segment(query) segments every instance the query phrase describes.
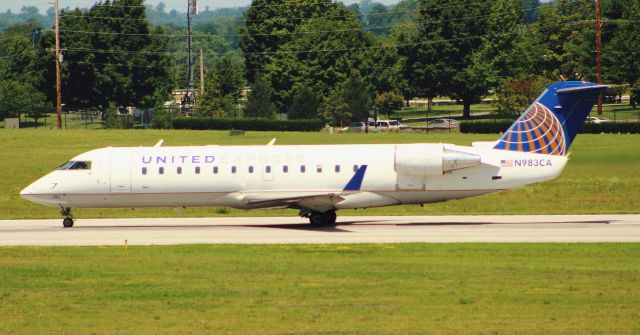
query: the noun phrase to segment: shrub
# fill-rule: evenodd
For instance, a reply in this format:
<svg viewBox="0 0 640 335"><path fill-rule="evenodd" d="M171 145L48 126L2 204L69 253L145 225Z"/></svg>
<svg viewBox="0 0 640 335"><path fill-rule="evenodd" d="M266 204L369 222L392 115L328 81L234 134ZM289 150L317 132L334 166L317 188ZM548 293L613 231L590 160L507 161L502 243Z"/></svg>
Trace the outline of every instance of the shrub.
<svg viewBox="0 0 640 335"><path fill-rule="evenodd" d="M185 117L173 118L173 129L180 129L207 130L221 130L238 129L250 131L319 131L323 126L322 120L284 120L262 119L233 119L223 118Z"/></svg>
<svg viewBox="0 0 640 335"><path fill-rule="evenodd" d="M640 123L636 122L605 122L600 124L592 123L585 123L582 128L580 132L581 133L599 134L600 133L627 133L636 134L640 133Z"/></svg>
<svg viewBox="0 0 640 335"><path fill-rule="evenodd" d="M585 123L581 129L580 133L598 134L603 133L629 133L636 134L640 133L640 123L636 122L606 122L604 123ZM492 134L502 133L507 130L514 122L513 120L508 120L500 119L496 121L478 121L462 122L460 126L460 132L465 133Z"/></svg>
<svg viewBox="0 0 640 335"><path fill-rule="evenodd" d="M465 121L460 124L460 131L463 133L494 134L500 133L507 130L514 122L514 120L504 119L497 119L499 120L473 121Z"/></svg>

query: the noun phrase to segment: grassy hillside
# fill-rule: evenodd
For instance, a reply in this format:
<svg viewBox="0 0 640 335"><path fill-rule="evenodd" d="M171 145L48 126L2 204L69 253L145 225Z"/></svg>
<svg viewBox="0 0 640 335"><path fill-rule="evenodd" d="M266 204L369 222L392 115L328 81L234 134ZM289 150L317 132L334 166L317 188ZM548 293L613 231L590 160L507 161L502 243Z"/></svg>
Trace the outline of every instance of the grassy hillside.
<svg viewBox="0 0 640 335"><path fill-rule="evenodd" d="M638 244L385 244L380 245L174 246L154 247L0 248L0 334L377 334L420 334L424 333L471 334L557 333L562 334L630 334L640 332L640 248Z"/></svg>
<svg viewBox="0 0 640 335"><path fill-rule="evenodd" d="M399 143L424 142L441 142L467 145L476 140L495 140L497 135L451 134L413 134L409 133L351 134L299 133L249 132L244 136L230 136L225 131L113 130L67 130L21 129L0 131L0 170L2 174L0 181L0 218L58 218L58 209L34 204L21 199L18 194L21 189L75 155L91 149L107 146L131 146L152 145L160 139L165 139L165 145L238 144L264 144L276 136L278 144ZM640 135L579 135L571 149L572 153L569 165L559 178L550 182L482 197L425 206L402 206L355 211L340 211L340 215L359 214L414 215L447 214L604 213L640 213ZM178 215L171 209L111 209L107 210L78 210L74 213L80 218L95 217L145 217ZM256 211L218 211L214 208L185 209L180 216L256 215L296 215L294 210Z"/></svg>

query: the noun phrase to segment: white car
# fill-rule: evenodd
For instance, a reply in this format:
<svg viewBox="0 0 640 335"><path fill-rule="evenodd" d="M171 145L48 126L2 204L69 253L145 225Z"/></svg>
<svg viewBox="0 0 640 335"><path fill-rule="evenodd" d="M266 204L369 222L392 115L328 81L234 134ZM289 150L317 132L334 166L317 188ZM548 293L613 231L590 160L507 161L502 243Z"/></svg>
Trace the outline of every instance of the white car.
<svg viewBox="0 0 640 335"><path fill-rule="evenodd" d="M601 117L587 117L586 123L593 123L598 124L607 122L611 121L607 118Z"/></svg>
<svg viewBox="0 0 640 335"><path fill-rule="evenodd" d="M428 128L437 129L448 129L460 127L458 121L451 119L433 119L435 120L431 120L428 124Z"/></svg>
<svg viewBox="0 0 640 335"><path fill-rule="evenodd" d="M395 120L379 120L375 123L375 127L380 129L382 131L399 131L405 128L406 128L406 126Z"/></svg>

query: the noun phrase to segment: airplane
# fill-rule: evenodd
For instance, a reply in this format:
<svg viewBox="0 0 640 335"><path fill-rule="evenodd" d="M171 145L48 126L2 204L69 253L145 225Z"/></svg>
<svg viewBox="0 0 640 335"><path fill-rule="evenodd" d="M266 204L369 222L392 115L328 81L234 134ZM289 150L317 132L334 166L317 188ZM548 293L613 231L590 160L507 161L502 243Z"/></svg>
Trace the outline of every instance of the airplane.
<svg viewBox="0 0 640 335"><path fill-rule="evenodd" d="M420 205L477 196L550 180L558 176L567 163L569 148L599 95L608 90L608 86L585 82L566 81L550 84L496 142L475 142L468 146L440 143L341 145L274 145L275 139L265 146L221 146L215 145L170 147L162 146L162 140L152 147L107 147L80 154L22 190L20 196L38 204L61 207L64 228L74 226L71 208L195 207L220 206L242 209L279 208L295 209L314 226L336 225L336 211L342 209L356 209L407 204Z"/></svg>

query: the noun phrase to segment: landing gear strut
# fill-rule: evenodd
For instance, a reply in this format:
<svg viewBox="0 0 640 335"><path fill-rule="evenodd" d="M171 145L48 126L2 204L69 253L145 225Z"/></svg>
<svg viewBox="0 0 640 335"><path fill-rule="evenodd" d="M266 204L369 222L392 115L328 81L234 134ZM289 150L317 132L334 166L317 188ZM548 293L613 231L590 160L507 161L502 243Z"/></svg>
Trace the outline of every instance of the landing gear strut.
<svg viewBox="0 0 640 335"><path fill-rule="evenodd" d="M71 208L66 207L62 207L60 212L63 217L64 217L63 222L63 227L68 228L72 227L74 223L74 221L71 212Z"/></svg>
<svg viewBox="0 0 640 335"><path fill-rule="evenodd" d="M335 210L330 210L323 213L317 212L312 212L308 215L311 226L330 226L335 225L336 220L337 216Z"/></svg>

